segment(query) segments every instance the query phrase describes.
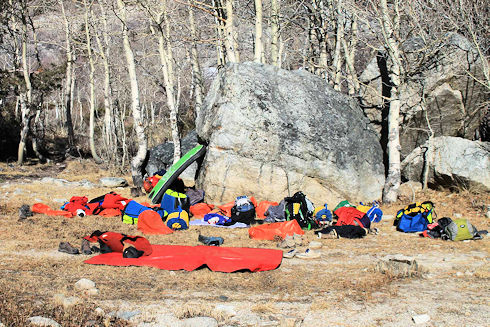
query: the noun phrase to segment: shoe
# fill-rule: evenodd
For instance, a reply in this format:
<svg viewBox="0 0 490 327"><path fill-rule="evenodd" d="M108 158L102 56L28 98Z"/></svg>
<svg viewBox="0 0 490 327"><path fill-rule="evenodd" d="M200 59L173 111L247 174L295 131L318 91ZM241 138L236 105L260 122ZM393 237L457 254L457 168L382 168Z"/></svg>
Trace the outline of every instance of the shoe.
<svg viewBox="0 0 490 327"><path fill-rule="evenodd" d="M66 242L61 242L59 245L58 251L70 254L80 254L79 250L71 245L70 243Z"/></svg>
<svg viewBox="0 0 490 327"><path fill-rule="evenodd" d="M211 246L220 246L224 242L223 238L219 237L208 237L200 235L198 236L198 240L206 245Z"/></svg>
<svg viewBox="0 0 490 327"><path fill-rule="evenodd" d="M292 258L296 255L298 251L296 249L292 249L292 250L287 251L289 252L284 252L283 254L283 258Z"/></svg>
<svg viewBox="0 0 490 327"><path fill-rule="evenodd" d="M277 244L278 247L283 248L294 248L296 244L293 238L293 236L287 235L282 241Z"/></svg>
<svg viewBox="0 0 490 327"><path fill-rule="evenodd" d="M318 249L322 248L322 243L318 241L311 241L308 246L308 248L313 249Z"/></svg>
<svg viewBox="0 0 490 327"><path fill-rule="evenodd" d="M19 219L22 220L27 218L33 216L33 214L31 210L30 209L29 205L23 204L19 209Z"/></svg>
<svg viewBox="0 0 490 327"><path fill-rule="evenodd" d="M379 233L379 232L378 228L374 227L375 228L370 228L369 230L369 234L371 234L378 235Z"/></svg>
<svg viewBox="0 0 490 327"><path fill-rule="evenodd" d="M90 246L90 242L88 240L84 239L82 241L81 248L81 252L86 255L91 255L93 253Z"/></svg>
<svg viewBox="0 0 490 327"><path fill-rule="evenodd" d="M310 249L305 249L307 250L303 253L300 253L296 254L296 257L304 259L313 259L320 258L321 254Z"/></svg>

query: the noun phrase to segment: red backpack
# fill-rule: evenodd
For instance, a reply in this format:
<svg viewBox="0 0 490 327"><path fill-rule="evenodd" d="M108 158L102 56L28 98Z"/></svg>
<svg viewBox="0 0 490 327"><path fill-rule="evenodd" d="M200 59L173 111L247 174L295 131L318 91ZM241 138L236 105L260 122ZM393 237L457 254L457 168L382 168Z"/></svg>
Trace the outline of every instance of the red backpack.
<svg viewBox="0 0 490 327"><path fill-rule="evenodd" d="M367 217L365 213L360 211L353 207L341 207L334 211L334 213L338 218L336 226L349 225L359 226L363 228L370 228L370 221Z"/></svg>

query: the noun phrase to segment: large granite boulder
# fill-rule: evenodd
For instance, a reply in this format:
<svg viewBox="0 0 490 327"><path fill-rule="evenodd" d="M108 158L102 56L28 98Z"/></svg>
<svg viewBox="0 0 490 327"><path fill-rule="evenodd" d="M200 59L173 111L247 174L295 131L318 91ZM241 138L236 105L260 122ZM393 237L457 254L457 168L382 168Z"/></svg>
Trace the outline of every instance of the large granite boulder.
<svg viewBox="0 0 490 327"><path fill-rule="evenodd" d="M481 59L469 40L456 33L448 33L440 44L431 47L438 50L427 56L422 50L425 46L422 40L414 38L404 43L404 49L411 68L416 67L417 73L412 76L410 81L400 87L401 97L401 128L400 139L403 157L409 154L412 150L426 141L428 137L428 132L426 116L422 108L426 108L430 124L436 136L456 136L469 139L473 139L485 112L480 108L488 98L488 90L473 78L483 79ZM364 85L361 90L361 98L365 113L379 132L382 124L382 87L386 62L378 54L368 65L361 75L360 80Z"/></svg>
<svg viewBox="0 0 490 327"><path fill-rule="evenodd" d="M472 141L456 137L435 137L432 141L432 150L429 157L431 162L429 171L428 182L431 187L442 187L454 189L464 189L490 191L490 142ZM425 152L428 147L428 142L427 142L407 156L402 163L402 176L406 179L413 181L422 181L423 169L425 163Z"/></svg>
<svg viewBox="0 0 490 327"><path fill-rule="evenodd" d="M317 205L327 202L334 206L340 199L361 200L380 199L384 182L384 170L382 162L382 151L375 132L370 129L368 121L354 100L332 89L320 78L305 71L287 71L271 66L248 62L239 64L229 64L218 73L207 96L202 111L197 113L196 127L199 137L209 144L197 184L206 191L207 200L215 202L229 201L240 195L252 195L261 200L278 200L301 189Z"/></svg>

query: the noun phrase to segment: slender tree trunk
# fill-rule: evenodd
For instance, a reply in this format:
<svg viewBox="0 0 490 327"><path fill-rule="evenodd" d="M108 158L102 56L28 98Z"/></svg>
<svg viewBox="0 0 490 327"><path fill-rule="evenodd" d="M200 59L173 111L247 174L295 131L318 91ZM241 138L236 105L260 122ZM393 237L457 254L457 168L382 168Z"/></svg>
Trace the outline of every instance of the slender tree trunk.
<svg viewBox="0 0 490 327"><path fill-rule="evenodd" d="M391 21L388 9L387 0L380 0L382 32L385 40L385 45L391 61L391 70L389 74L391 81L391 93L389 101L388 124L388 141L387 145L388 159L388 171L383 192L383 201L389 203L397 201L398 191L401 182L400 147L399 126L399 117L401 104L399 87L400 89L402 68L401 63L401 56L399 50L399 45L393 33L399 33L399 23L398 0L394 0L395 11L393 19Z"/></svg>
<svg viewBox="0 0 490 327"><path fill-rule="evenodd" d="M341 52L342 44L342 40L344 40L344 34L343 25L344 25L342 9L342 0L337 0L336 7L336 13L335 17L336 27L336 37L334 54L333 61L333 72L332 77L333 85L334 89L339 91L341 87L340 86L340 82L342 62Z"/></svg>
<svg viewBox="0 0 490 327"><path fill-rule="evenodd" d="M216 16L215 14L215 19L217 39L216 47L217 53L217 64L219 67L224 65L226 62L226 49L223 43L224 38L225 40L224 33L226 16L225 14L220 0L213 0L213 4L215 8Z"/></svg>
<svg viewBox="0 0 490 327"><path fill-rule="evenodd" d="M349 84L348 82L349 95L353 96L357 94L360 88L358 79L357 78L357 73L355 69L354 63L355 57L355 52L357 44L357 17L353 17L351 21L351 35L349 45L344 36L342 42L347 70L348 74Z"/></svg>
<svg viewBox="0 0 490 327"><path fill-rule="evenodd" d="M263 15L262 0L255 0L255 32L254 55L254 61L259 63L263 62L264 55L262 35L263 35Z"/></svg>
<svg viewBox="0 0 490 327"><path fill-rule="evenodd" d="M71 95L72 91L71 89L72 83L72 73L73 69L72 67L73 59L71 43L71 34L67 17L65 11L63 0L58 0L61 7L64 23L66 41L65 42L67 62L66 67L65 83L64 94L64 106L66 117L66 125L68 141L68 150L70 153L74 145L74 132L72 118L71 114L72 108L72 99Z"/></svg>
<svg viewBox="0 0 490 327"><path fill-rule="evenodd" d="M194 13L193 9L190 5L188 8L189 12L189 21L191 32L192 43L191 50L191 62L194 79L195 99L195 113L199 112L202 108L204 95L204 86L201 68L199 62L197 47L197 33L195 23Z"/></svg>
<svg viewBox="0 0 490 327"><path fill-rule="evenodd" d="M239 53L237 47L237 42L234 25L233 2L233 0L226 0L226 15L227 15L225 27L225 41L227 57L230 62L239 62Z"/></svg>
<svg viewBox="0 0 490 327"><path fill-rule="evenodd" d="M271 62L273 66L278 66L279 56L279 0L271 0Z"/></svg>
<svg viewBox="0 0 490 327"><path fill-rule="evenodd" d="M147 141L141 116L141 112L139 95L139 91L134 56L129 40L128 29L126 22L126 8L124 0L117 0L118 7L120 12L120 17L122 24L123 45L126 58L131 88L132 108L132 113L134 121L134 126L138 143L138 149L137 153L133 158L131 164L131 169L133 182L136 187L142 187L143 181L143 175L142 166L147 154Z"/></svg>
<svg viewBox="0 0 490 327"><path fill-rule="evenodd" d="M25 147L27 140L28 135L30 131L30 122L33 117L31 116L32 104L32 87L30 77L28 64L27 59L27 40L28 36L27 31L27 23L23 15L22 24L22 28L21 55L23 75L25 84L25 98L21 97L21 101L25 104L22 106L21 104L22 112L22 125L18 150L18 164L23 164L24 160Z"/></svg>
<svg viewBox="0 0 490 327"><path fill-rule="evenodd" d="M94 160L97 164L102 163L102 159L98 156L95 145L95 107L96 103L95 94L95 67L94 60L92 52L91 43L90 26L89 19L90 7L85 0L84 0L85 10L85 23L86 45L89 64L90 69L89 76L90 111L89 132L89 141L91 153Z"/></svg>

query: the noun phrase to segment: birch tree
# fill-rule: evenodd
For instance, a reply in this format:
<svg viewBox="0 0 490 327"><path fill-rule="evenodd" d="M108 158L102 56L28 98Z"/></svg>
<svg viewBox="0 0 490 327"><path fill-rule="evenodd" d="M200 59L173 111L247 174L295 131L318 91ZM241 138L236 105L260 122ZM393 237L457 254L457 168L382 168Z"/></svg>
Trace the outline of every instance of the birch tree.
<svg viewBox="0 0 490 327"><path fill-rule="evenodd" d="M280 13L279 4L279 0L271 0L271 24L270 22L271 28L271 64L274 66L280 66L279 49L279 11Z"/></svg>
<svg viewBox="0 0 490 327"><path fill-rule="evenodd" d="M89 63L89 90L90 98L89 103L90 107L89 130L89 138L90 150L93 158L95 162L99 164L102 163L102 159L98 155L95 146L95 108L96 104L95 91L95 68L94 57L92 52L92 48L89 17L91 9L92 3L88 4L86 0L84 0L85 14L85 27L86 45L87 55Z"/></svg>
<svg viewBox="0 0 490 327"><path fill-rule="evenodd" d="M201 110L203 104L204 92L204 87L203 78L198 56L197 45L197 33L194 14L194 10L192 6L188 6L189 23L191 34L192 41L191 48L191 61L193 76L193 85L195 92L195 111L198 112ZM195 4L195 0L192 0L191 4Z"/></svg>
<svg viewBox="0 0 490 327"><path fill-rule="evenodd" d="M239 56L238 46L237 39L236 30L234 26L233 1L233 0L226 0L226 13L225 34L225 43L227 58L229 62L233 62L235 63L240 61Z"/></svg>
<svg viewBox="0 0 490 327"><path fill-rule="evenodd" d="M254 61L262 64L264 57L264 50L262 37L263 33L263 13L262 0L255 0L254 5L255 3L255 31L254 54Z"/></svg>
<svg viewBox="0 0 490 327"><path fill-rule="evenodd" d="M136 187L142 187L143 181L143 175L142 168L147 152L147 136L146 138L141 112L139 90L133 51L129 39L129 30L127 25L126 6L124 0L117 0L120 18L122 25L123 46L126 59L131 91L132 114L134 121L134 127L136 134L138 145L138 149L136 154L131 161L131 170L133 182Z"/></svg>

